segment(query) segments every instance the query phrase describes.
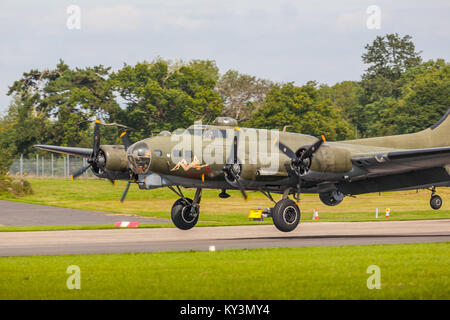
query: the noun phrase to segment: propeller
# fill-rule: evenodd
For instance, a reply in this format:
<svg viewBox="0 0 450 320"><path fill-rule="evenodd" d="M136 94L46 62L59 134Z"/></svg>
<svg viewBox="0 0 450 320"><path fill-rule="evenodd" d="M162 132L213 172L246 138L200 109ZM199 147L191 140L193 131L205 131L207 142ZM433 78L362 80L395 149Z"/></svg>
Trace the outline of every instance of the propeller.
<svg viewBox="0 0 450 320"><path fill-rule="evenodd" d="M100 148L100 125L107 126L114 126L126 129L133 129L126 126L115 123L110 123L108 124L102 123L98 120L95 121L94 130L93 145L92 152L90 156L87 161L88 165L85 166L72 175L72 180L77 178L90 168L92 168L96 171L101 170L108 180L115 186L115 181L104 168L105 164L105 157L103 153ZM130 187L131 182L136 181L136 176L130 170L130 174L128 182L120 200L123 203ZM129 139L126 130L120 136L121 139L124 146L125 152L130 147L131 143Z"/></svg>
<svg viewBox="0 0 450 320"><path fill-rule="evenodd" d="M85 166L79 170L74 174L71 176L72 180L75 179L81 175L90 168L93 167L97 169L102 168L104 165L104 157L99 157L100 153L100 122L101 121L97 120L95 121L94 130L93 145L92 152L90 156L87 161L88 165Z"/></svg>
<svg viewBox="0 0 450 320"><path fill-rule="evenodd" d="M301 176L307 172L311 164L311 157L320 147L326 140L323 134L319 140L306 149L301 149L296 152L294 152L287 146L280 142L279 143L279 149L287 156L291 159L291 166L297 176L297 201L299 200L301 188Z"/></svg>
<svg viewBox="0 0 450 320"><path fill-rule="evenodd" d="M236 184L239 189L245 200L249 199L248 198L247 194L244 188L240 182L240 178L239 175L241 170L241 166L238 162L238 156L237 158L238 148L238 137L240 128L236 126L235 130L235 134L234 136L232 149L233 155L233 159L232 163L229 163L225 165L222 169L228 179L232 183L236 183Z"/></svg>
<svg viewBox="0 0 450 320"><path fill-rule="evenodd" d="M115 181L104 168L105 164L105 158L103 153L100 148L100 125L107 126L115 126L127 129L131 129L126 126L114 123L106 124L96 120L94 127L93 146L91 154L87 161L89 163L71 176L72 180L76 179L90 168L94 168L96 171L101 170L108 180L115 186ZM122 141L124 145L126 151L131 144L125 132L121 134Z"/></svg>

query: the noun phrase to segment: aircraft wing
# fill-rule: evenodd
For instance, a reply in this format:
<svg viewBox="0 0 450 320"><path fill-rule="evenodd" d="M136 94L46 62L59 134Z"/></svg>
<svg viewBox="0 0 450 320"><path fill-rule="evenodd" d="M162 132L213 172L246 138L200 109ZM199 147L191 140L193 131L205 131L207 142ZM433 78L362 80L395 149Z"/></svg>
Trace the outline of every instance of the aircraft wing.
<svg viewBox="0 0 450 320"><path fill-rule="evenodd" d="M34 145L35 148L56 153L65 154L81 157L85 158L89 158L90 157L92 153L92 149L84 148L70 147L66 147L47 145Z"/></svg>
<svg viewBox="0 0 450 320"><path fill-rule="evenodd" d="M437 167L442 167L450 163L450 147L441 147L439 148L416 149L408 150L402 150L359 156L352 157L352 162L355 166L364 170L370 173L381 174L418 170L423 169Z"/></svg>

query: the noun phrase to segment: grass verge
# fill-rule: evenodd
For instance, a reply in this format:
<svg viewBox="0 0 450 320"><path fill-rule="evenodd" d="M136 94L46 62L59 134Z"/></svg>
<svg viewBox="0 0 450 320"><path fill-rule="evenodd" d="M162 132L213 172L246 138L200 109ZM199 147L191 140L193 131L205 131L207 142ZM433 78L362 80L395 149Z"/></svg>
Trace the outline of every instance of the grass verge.
<svg viewBox="0 0 450 320"><path fill-rule="evenodd" d="M0 299L450 299L450 243L445 243L421 244L287 248L240 250L228 250L212 252L182 252L127 254L14 257L0 258ZM69 265L78 265L81 271L81 290L69 290L65 284L69 276L66 272ZM367 289L367 281L370 276L366 271L372 264L380 267L381 289Z"/></svg>

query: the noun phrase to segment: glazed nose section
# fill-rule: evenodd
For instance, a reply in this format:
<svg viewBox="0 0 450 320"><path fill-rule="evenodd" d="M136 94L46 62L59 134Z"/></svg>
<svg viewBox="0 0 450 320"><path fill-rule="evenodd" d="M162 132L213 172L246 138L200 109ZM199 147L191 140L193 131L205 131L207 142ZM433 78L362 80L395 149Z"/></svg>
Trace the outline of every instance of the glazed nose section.
<svg viewBox="0 0 450 320"><path fill-rule="evenodd" d="M146 173L149 169L151 161L151 152L149 147L146 143L142 142L137 142L128 148L127 153L127 157L129 161L132 171L137 174L142 174Z"/></svg>

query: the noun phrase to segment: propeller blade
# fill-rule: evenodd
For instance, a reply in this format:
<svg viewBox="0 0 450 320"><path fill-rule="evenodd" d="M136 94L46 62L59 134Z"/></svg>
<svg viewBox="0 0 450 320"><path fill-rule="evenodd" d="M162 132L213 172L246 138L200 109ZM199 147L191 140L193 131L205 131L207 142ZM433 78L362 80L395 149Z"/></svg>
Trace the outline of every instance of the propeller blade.
<svg viewBox="0 0 450 320"><path fill-rule="evenodd" d="M235 134L233 138L233 145L232 143L230 154L228 154L228 159L227 157L226 164L228 165L232 164L236 164L238 161L238 137L240 128L236 126L235 130Z"/></svg>
<svg viewBox="0 0 450 320"><path fill-rule="evenodd" d="M94 159L97 155L100 149L100 121L96 119L94 129L93 148L93 157Z"/></svg>
<svg viewBox="0 0 450 320"><path fill-rule="evenodd" d="M129 180L124 191L120 200L121 203L123 203L125 199L129 189L130 188L131 180Z"/></svg>
<svg viewBox="0 0 450 320"><path fill-rule="evenodd" d="M246 201L247 201L248 197L246 192L239 180L239 179L234 173L231 169L230 172L230 173L233 177L236 182L236 183L238 186L241 193Z"/></svg>
<svg viewBox="0 0 450 320"><path fill-rule="evenodd" d="M238 152L237 147L238 147L237 144L237 135L234 136L233 147L233 163L236 164L237 162L237 150Z"/></svg>
<svg viewBox="0 0 450 320"><path fill-rule="evenodd" d="M298 180L297 183L297 196L296 200L298 201L300 200L301 186L301 176L299 175L297 175Z"/></svg>
<svg viewBox="0 0 450 320"><path fill-rule="evenodd" d="M300 157L300 161L302 160L310 157L318 150L325 140L324 136L322 135L320 139L315 143L308 148L308 149L304 151Z"/></svg>
<svg viewBox="0 0 450 320"><path fill-rule="evenodd" d="M297 157L295 153L288 147L282 143L280 142L278 142L279 149L287 156L291 159L296 159Z"/></svg>
<svg viewBox="0 0 450 320"><path fill-rule="evenodd" d="M77 178L77 177L81 175L91 167L91 164L89 164L79 170L74 174L71 176L72 180Z"/></svg>
<svg viewBox="0 0 450 320"><path fill-rule="evenodd" d="M120 136L120 137L122 140L122 142L125 148L125 150L126 152L128 148L131 144L131 143L129 139L126 131L124 131Z"/></svg>

